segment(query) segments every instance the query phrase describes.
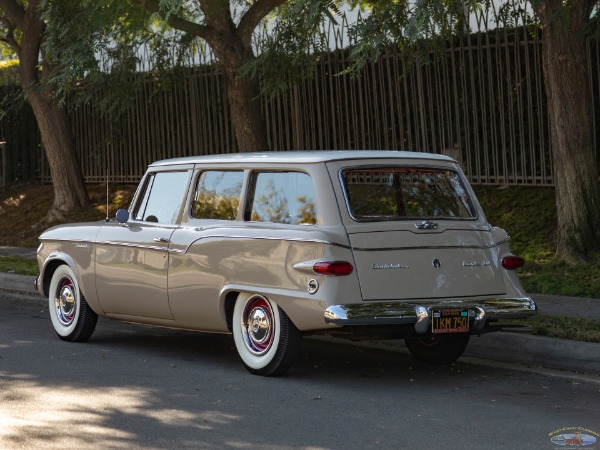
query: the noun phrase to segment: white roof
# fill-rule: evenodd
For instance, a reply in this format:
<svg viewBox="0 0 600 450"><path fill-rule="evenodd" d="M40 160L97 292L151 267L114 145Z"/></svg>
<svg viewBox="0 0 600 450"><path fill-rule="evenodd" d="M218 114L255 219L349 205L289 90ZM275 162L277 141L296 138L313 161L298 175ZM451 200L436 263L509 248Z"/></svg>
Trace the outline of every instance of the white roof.
<svg viewBox="0 0 600 450"><path fill-rule="evenodd" d="M271 163L314 163L343 160L360 159L420 159L455 162L455 160L447 156L429 153L403 151L369 150L330 150L328 151L276 151L260 153L237 153L173 158L155 162L150 166L159 166L180 164L223 163L237 164L266 162Z"/></svg>

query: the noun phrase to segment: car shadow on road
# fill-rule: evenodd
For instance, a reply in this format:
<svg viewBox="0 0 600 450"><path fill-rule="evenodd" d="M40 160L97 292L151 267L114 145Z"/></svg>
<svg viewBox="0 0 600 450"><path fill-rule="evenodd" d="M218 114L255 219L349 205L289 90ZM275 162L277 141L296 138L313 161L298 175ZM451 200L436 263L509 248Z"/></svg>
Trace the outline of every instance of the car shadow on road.
<svg viewBox="0 0 600 450"><path fill-rule="evenodd" d="M515 423L511 418L515 402L535 398L562 405L561 413L584 425L598 405L588 387L555 381L551 399L546 400L549 383L543 377L457 362L449 366L433 367L417 363L406 354L305 338L299 360L284 377L266 378L252 375L245 370L235 351L231 336L197 333L130 324L100 319L95 333L88 343L68 343L57 338L47 317L47 303L15 302L6 305L0 349L0 417L3 426L0 435L0 448L319 448L423 447L408 418L429 428L444 423L446 439L459 441L464 432L463 423L475 423L493 407L507 412L495 419L494 426L526 434L527 421ZM480 432L492 436L492 430L487 423L480 426ZM466 403L470 406L455 415L456 405Z"/></svg>

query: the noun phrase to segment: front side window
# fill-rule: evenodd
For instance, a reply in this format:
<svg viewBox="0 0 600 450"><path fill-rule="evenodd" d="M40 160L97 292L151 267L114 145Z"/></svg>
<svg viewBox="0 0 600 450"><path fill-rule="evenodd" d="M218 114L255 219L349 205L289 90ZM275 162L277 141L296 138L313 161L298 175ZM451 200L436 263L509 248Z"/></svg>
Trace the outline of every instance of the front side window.
<svg viewBox="0 0 600 450"><path fill-rule="evenodd" d="M151 174L147 177L142 198L134 214L135 220L164 224L175 224L188 186L189 180L189 172L159 172Z"/></svg>
<svg viewBox="0 0 600 450"><path fill-rule="evenodd" d="M341 175L350 213L356 220L365 221L444 218L449 219L472 219L476 217L475 207L458 173L452 170L429 168L359 168L342 170Z"/></svg>
<svg viewBox="0 0 600 450"><path fill-rule="evenodd" d="M210 219L235 220L237 216L244 177L243 171L207 171L202 173L198 179L192 209L192 217L200 219Z"/></svg>
<svg viewBox="0 0 600 450"><path fill-rule="evenodd" d="M317 220L317 213L316 198L310 176L304 173L296 172L260 172L252 174L251 183L251 194L249 198L249 204L246 210L246 219L258 222L268 222L299 225L315 225Z"/></svg>

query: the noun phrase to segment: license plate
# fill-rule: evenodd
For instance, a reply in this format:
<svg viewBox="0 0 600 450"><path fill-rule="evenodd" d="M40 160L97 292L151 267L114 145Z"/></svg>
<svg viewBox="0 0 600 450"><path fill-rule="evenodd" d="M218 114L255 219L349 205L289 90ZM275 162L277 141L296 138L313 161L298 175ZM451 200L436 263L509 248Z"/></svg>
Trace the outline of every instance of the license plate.
<svg viewBox="0 0 600 450"><path fill-rule="evenodd" d="M432 334L459 333L465 333L469 331L469 317L468 310L454 309L441 309L432 311Z"/></svg>

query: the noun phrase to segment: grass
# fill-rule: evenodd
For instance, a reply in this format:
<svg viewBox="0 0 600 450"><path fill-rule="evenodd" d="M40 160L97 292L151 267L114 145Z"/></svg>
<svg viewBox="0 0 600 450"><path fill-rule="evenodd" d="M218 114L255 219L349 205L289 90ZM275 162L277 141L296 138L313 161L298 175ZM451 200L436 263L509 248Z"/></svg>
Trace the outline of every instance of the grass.
<svg viewBox="0 0 600 450"><path fill-rule="evenodd" d="M506 229L511 236L511 248L514 253L525 258L526 266L519 270L519 276L524 287L527 292L543 294L600 298L600 255L586 264L571 266L555 259L554 253L556 245L556 213L554 188L512 187L507 188L487 187L477 187L476 192L489 221L493 225Z"/></svg>
<svg viewBox="0 0 600 450"><path fill-rule="evenodd" d="M24 275L34 275L34 276L39 274L38 265L36 260L28 259L22 257L14 256L6 256L0 255L0 272L14 273Z"/></svg>
<svg viewBox="0 0 600 450"><path fill-rule="evenodd" d="M34 248L39 245L38 237L41 232L49 226L43 220L53 201L53 191L51 185L34 185L21 188L15 191L0 195L0 246L29 247ZM106 184L97 183L87 185L91 202L89 206L67 216L65 222L81 222L101 220L106 217ZM135 191L136 185L128 184L116 184L110 185L109 198L109 211L112 218L118 208L126 208L129 204Z"/></svg>
<svg viewBox="0 0 600 450"><path fill-rule="evenodd" d="M518 273L526 291L541 294L561 295L600 298L600 254L595 260L581 266L570 266L555 259L554 252L556 245L556 211L553 188L517 187L486 187L479 186L474 189L490 223L505 229L511 236L511 247L514 253L526 259L527 263ZM37 247L39 234L48 226L41 221L52 203L53 196L52 187L36 185L23 188L0 197L0 246ZM101 220L106 217L106 184L88 184L91 206L67 217L67 222L83 222ZM132 184L115 184L110 187L109 200L110 215L114 216L117 209L127 207L137 187ZM27 273L31 272L32 262L19 264L13 259L0 261L0 271L12 270L16 273Z"/></svg>
<svg viewBox="0 0 600 450"><path fill-rule="evenodd" d="M513 320L498 322L502 324L514 326L517 325L531 327L533 334L543 336L565 339L589 342L600 343L600 324L597 320L559 316L539 315L524 319Z"/></svg>
<svg viewBox="0 0 600 450"><path fill-rule="evenodd" d="M476 193L490 223L507 230L511 236L511 247L514 253L527 259L525 267L518 272L526 292L533 293L600 298L600 256L588 264L576 266L570 266L555 259L554 254L556 243L556 212L553 188L519 187L475 187ZM34 185L0 196L0 246L36 247L39 243L36 238L48 226L41 221L52 203L53 197L52 187L48 185ZM78 222L100 220L106 217L106 184L88 184L91 206L66 217L68 222ZM137 187L132 184L115 184L110 186L109 199L110 216L114 216L117 209L128 206ZM28 262L21 264L12 259L0 261L0 271L12 270L16 273L30 273L34 263Z"/></svg>
<svg viewBox="0 0 600 450"><path fill-rule="evenodd" d="M556 213L553 188L514 187L476 187L475 191L490 223L507 230L511 236L511 247L514 253L525 258L527 262L525 267L518 272L526 292L532 293L600 298L600 255L596 260L584 265L570 266L555 259L554 252L556 244ZM48 226L42 220L53 201L52 187L36 185L23 188L0 196L0 246L36 247L39 243L37 237ZM600 325L599 321L552 316L538 315L521 321L510 321L510 324L519 324L531 327L534 334L593 342L600 342ZM106 184L89 184L88 189L91 199L90 206L66 217L68 222L77 222L101 220L106 217ZM0 256L0 272L9 272L28 275L37 275L37 261L18 257ZM128 206L137 187L128 183L110 186L109 201L110 215L114 216L117 209Z"/></svg>
<svg viewBox="0 0 600 450"><path fill-rule="evenodd" d="M0 195L0 246L27 247L34 248L39 246L38 235L49 226L43 220L53 201L53 191L51 185L31 185ZM106 217L106 184L88 184L88 191L91 201L90 206L67 216L66 222L81 222L101 220ZM15 256L0 256L0 272L6 272L24 275L38 275L37 261ZM118 208L128 207L137 185L127 184L115 184L110 186L109 197L109 212L112 217Z"/></svg>

